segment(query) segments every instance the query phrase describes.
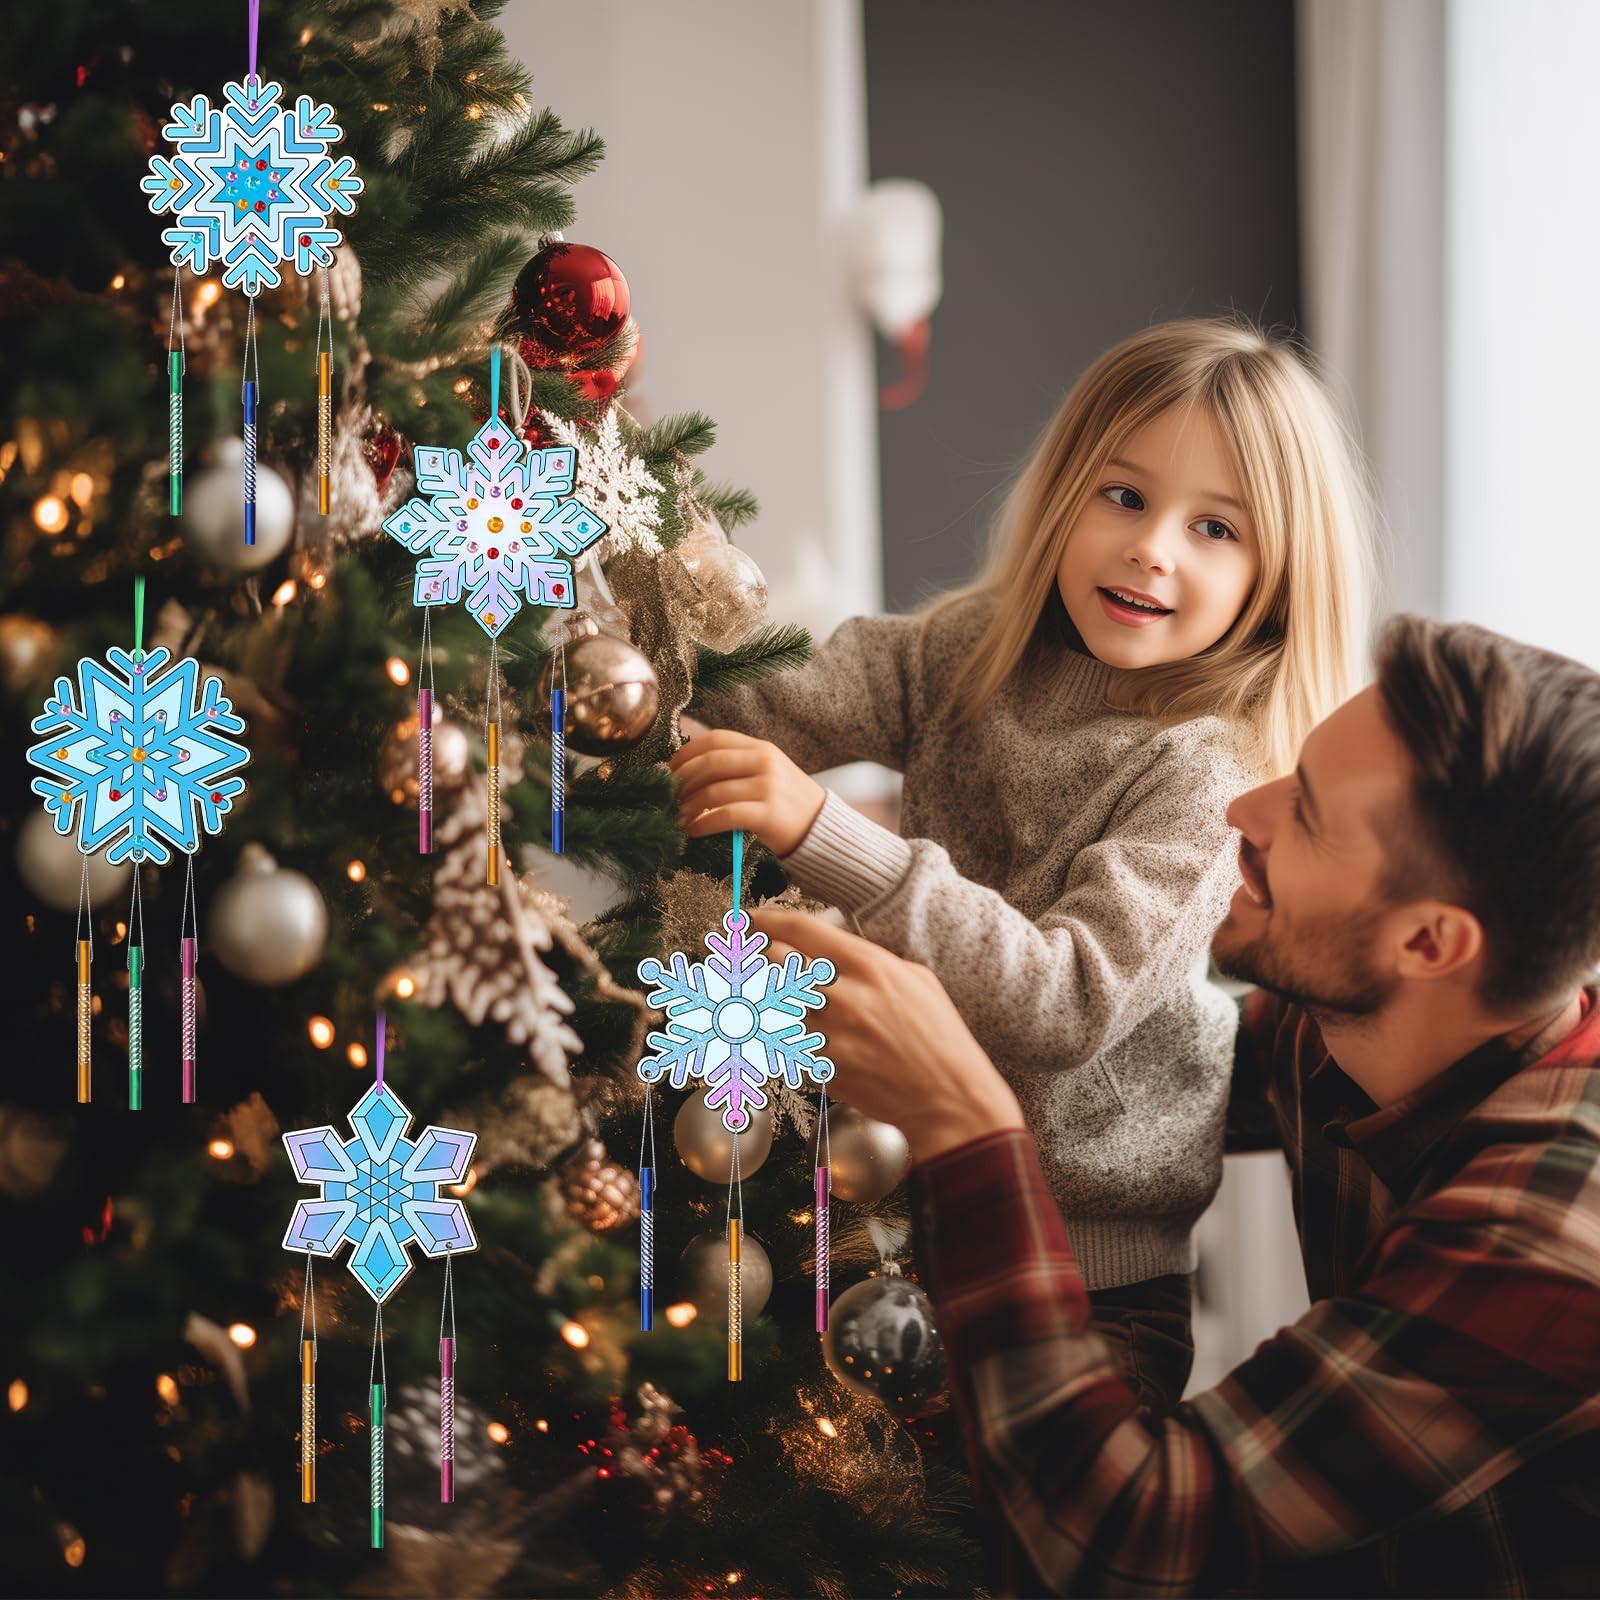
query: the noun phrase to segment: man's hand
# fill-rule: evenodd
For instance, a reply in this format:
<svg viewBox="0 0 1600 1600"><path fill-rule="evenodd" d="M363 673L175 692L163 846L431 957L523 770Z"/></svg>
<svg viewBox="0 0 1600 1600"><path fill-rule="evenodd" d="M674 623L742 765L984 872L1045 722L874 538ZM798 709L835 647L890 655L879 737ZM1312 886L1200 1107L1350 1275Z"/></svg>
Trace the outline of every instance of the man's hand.
<svg viewBox="0 0 1600 1600"><path fill-rule="evenodd" d="M830 960L838 971L817 1022L828 1041L827 1053L838 1069L829 1092L873 1118L895 1124L905 1133L914 1160L924 1160L990 1132L1025 1126L1017 1100L974 1038L933 973L812 916L767 908L754 913L753 924L769 938L768 958L781 963L790 950Z"/></svg>
<svg viewBox="0 0 1600 1600"><path fill-rule="evenodd" d="M678 750L667 764L678 780L678 821L690 838L741 829L754 835L780 856L788 854L804 840L824 803L827 792L771 743L729 730L714 730L692 739Z"/></svg>

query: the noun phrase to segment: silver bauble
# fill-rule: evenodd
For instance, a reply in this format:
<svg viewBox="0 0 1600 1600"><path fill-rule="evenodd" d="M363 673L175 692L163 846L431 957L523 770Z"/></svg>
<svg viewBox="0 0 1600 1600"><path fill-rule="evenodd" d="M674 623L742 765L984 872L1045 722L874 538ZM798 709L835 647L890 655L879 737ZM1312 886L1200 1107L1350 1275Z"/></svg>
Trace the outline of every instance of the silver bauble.
<svg viewBox="0 0 1600 1600"><path fill-rule="evenodd" d="M75 834L59 835L48 815L41 809L32 810L19 831L15 858L22 881L42 903L56 910L75 911L79 903L83 858L76 846ZM91 905L103 904L128 895L131 872L129 864L110 865L103 852L88 857L88 892Z"/></svg>
<svg viewBox="0 0 1600 1600"><path fill-rule="evenodd" d="M909 1145L903 1133L892 1125L869 1118L851 1106L829 1105L827 1135L833 1195L846 1201L870 1203L883 1199L902 1181L910 1165Z"/></svg>
<svg viewBox="0 0 1600 1600"><path fill-rule="evenodd" d="M610 634L596 633L568 643L565 648L566 740L571 751L592 756L610 756L636 743L650 731L660 710L660 695L656 675L648 659L625 640ZM559 682L557 661L553 655L540 680L539 695L548 717L550 687Z"/></svg>
<svg viewBox="0 0 1600 1600"><path fill-rule="evenodd" d="M700 643L720 652L732 650L766 619L768 591L766 579L750 554L731 543L714 515L703 510L697 514L689 533L673 548L692 581L695 598L687 610L684 623L690 635Z"/></svg>
<svg viewBox="0 0 1600 1600"><path fill-rule="evenodd" d="M721 1231L694 1239L683 1252L680 1271L682 1297L692 1302L703 1316L725 1316L728 1296L728 1248L725 1234ZM770 1259L761 1243L748 1232L741 1236L741 1270L740 1281L742 1313L747 1318L759 1315L769 1299L773 1285L773 1273Z"/></svg>
<svg viewBox="0 0 1600 1600"><path fill-rule="evenodd" d="M251 573L271 563L287 546L293 527L293 495L282 477L267 465L258 463L256 501L256 544L244 544L243 491L243 440L223 439L216 448L213 461L189 478L180 525L186 546L196 561L206 568L235 573Z"/></svg>
<svg viewBox="0 0 1600 1600"><path fill-rule="evenodd" d="M309 878L294 869L281 869L264 847L254 841L244 846L234 873L215 894L206 926L210 949L229 972L246 981L263 986L285 985L309 973L321 958L328 931L327 910L321 894Z"/></svg>
<svg viewBox="0 0 1600 1600"><path fill-rule="evenodd" d="M824 1358L835 1377L855 1393L883 1401L904 1419L920 1416L937 1407L945 1386L943 1354L929 1297L920 1286L893 1272L855 1284L832 1301L823 1343Z"/></svg>
<svg viewBox="0 0 1600 1600"><path fill-rule="evenodd" d="M394 803L416 808L418 801L417 737L419 728L419 715L413 712L398 722L389 732L380 748L378 767L378 782ZM470 749L467 735L458 725L444 720L441 708L435 702L431 721L433 730L433 773L435 794L448 793L465 782L470 766Z"/></svg>
<svg viewBox="0 0 1600 1600"><path fill-rule="evenodd" d="M19 613L12 613L0 617L0 686L8 693L18 693L44 675L56 643L56 630L45 621Z"/></svg>
<svg viewBox="0 0 1600 1600"><path fill-rule="evenodd" d="M735 1136L723 1126L720 1110L707 1109L703 1093L695 1092L686 1099L676 1116L673 1129L674 1142L681 1159L696 1175L712 1183L725 1185L729 1182ZM769 1106L751 1112L750 1126L738 1136L740 1175L746 1179L759 1169L770 1153L774 1131L773 1113Z"/></svg>

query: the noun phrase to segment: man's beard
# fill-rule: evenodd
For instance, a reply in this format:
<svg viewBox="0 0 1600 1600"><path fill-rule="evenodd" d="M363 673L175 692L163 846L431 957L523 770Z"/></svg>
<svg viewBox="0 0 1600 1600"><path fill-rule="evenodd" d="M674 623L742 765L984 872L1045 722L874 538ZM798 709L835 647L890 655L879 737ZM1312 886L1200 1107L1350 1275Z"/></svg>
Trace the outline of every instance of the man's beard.
<svg viewBox="0 0 1600 1600"><path fill-rule="evenodd" d="M1257 938L1233 950L1214 949L1215 964L1226 976L1256 985L1284 997L1321 1021L1349 1021L1371 1017L1387 1004L1398 981L1377 971L1369 955L1384 913L1381 909L1354 916L1317 918L1273 933L1273 919Z"/></svg>

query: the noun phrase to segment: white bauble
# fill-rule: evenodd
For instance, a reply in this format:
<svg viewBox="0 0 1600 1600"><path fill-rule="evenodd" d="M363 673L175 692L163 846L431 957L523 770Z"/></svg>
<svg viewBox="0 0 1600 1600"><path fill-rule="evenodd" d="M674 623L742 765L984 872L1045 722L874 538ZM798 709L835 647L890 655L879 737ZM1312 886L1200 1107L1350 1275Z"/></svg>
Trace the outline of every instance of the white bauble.
<svg viewBox="0 0 1600 1600"><path fill-rule="evenodd" d="M79 903L83 859L75 842L75 834L59 835L44 810L33 810L19 830L16 857L19 873L27 887L46 905L61 911L75 911ZM131 871L129 864L110 865L103 852L89 857L88 890L91 905L103 904L128 894Z"/></svg>
<svg viewBox="0 0 1600 1600"><path fill-rule="evenodd" d="M181 527L189 553L204 567L225 572L246 573L256 571L271 563L287 547L293 528L293 496L285 480L269 466L257 464L256 541L252 546L244 543L243 486L244 441L232 438L220 441L209 464L191 477L186 485Z"/></svg>
<svg viewBox="0 0 1600 1600"><path fill-rule="evenodd" d="M267 987L287 984L309 973L320 959L327 940L328 919L325 901L310 879L296 870L280 868L263 846L253 842L245 845L234 873L224 884L213 899L207 926L209 947L227 970L243 980Z"/></svg>

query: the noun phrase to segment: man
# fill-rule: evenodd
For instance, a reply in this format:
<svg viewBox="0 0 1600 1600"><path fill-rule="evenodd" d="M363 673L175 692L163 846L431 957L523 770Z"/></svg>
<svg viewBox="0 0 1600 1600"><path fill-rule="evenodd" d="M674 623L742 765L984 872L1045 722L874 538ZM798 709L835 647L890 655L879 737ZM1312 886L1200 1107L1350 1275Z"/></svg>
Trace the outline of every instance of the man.
<svg viewBox="0 0 1600 1600"><path fill-rule="evenodd" d="M1015 1100L930 974L854 937L794 913L757 914L775 947L831 957L840 971L825 1015L840 1097L904 1128L912 1147L917 1259L933 1294L976 1480L1004 1514L1010 1587L1023 1593L1160 1594L1252 1589L1281 1594L1595 1594L1600 1588L1600 1014L1586 983L1600 957L1600 677L1576 664L1472 628L1399 619L1384 638L1377 681L1311 733L1297 771L1234 802L1242 881L1213 947L1223 968L1258 984L1240 1035L1231 1125L1256 1139L1269 1126L1287 1154L1313 1307L1216 1386L1165 1417L1147 1417L1086 1322L1084 1289Z"/></svg>

